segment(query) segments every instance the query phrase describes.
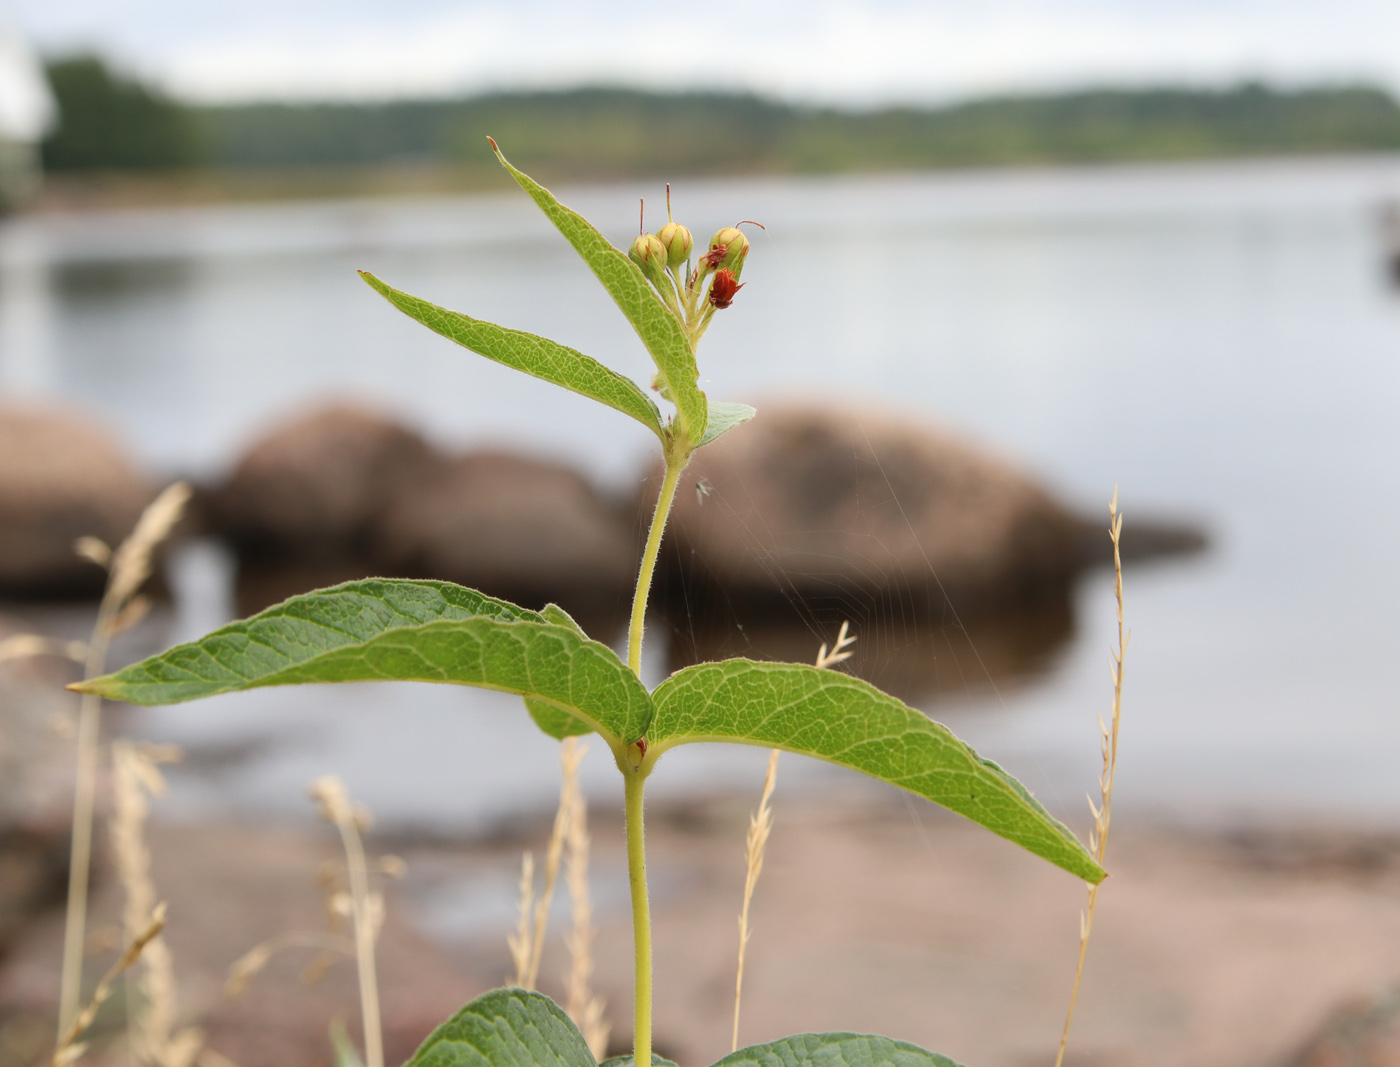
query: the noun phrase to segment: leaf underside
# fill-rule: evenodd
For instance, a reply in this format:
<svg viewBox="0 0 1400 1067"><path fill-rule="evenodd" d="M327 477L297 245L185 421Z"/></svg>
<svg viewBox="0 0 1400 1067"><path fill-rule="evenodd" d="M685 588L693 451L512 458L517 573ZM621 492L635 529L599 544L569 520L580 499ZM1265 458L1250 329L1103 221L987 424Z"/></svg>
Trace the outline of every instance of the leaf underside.
<svg viewBox="0 0 1400 1067"><path fill-rule="evenodd" d="M1020 783L992 762L983 759L945 727L863 681L845 674L808 665L732 660L686 667L662 683L652 694L656 710L647 734L650 761L673 745L706 741L728 741L776 747L841 765L895 785L952 810L1090 882L1097 883L1106 875L1068 828L1051 817Z"/></svg>
<svg viewBox="0 0 1400 1067"><path fill-rule="evenodd" d="M708 425L706 396L698 386L698 371L694 355L683 328L646 279L639 267L579 214L561 204L550 192L511 165L492 143L500 162L573 246L617 304L647 348L677 409L677 430L693 445L703 436Z"/></svg>
<svg viewBox="0 0 1400 1067"><path fill-rule="evenodd" d="M178 703L212 695L274 685L358 681L417 681L470 685L524 695L581 720L611 741L630 742L643 734L650 716L651 697L609 647L587 639L574 627L449 582L367 579L296 597L246 620L232 623L200 639L74 688L117 700L146 705Z"/></svg>
<svg viewBox="0 0 1400 1067"><path fill-rule="evenodd" d="M710 401L708 408L708 425L696 447L701 447L709 444L733 428L753 418L757 412L751 405L733 402Z"/></svg>
<svg viewBox="0 0 1400 1067"><path fill-rule="evenodd" d="M452 311L390 287L372 274L361 271L364 280L402 312L446 338L482 356L596 400L636 419L665 442L665 430L660 412L649 396L634 382L584 354L540 336L506 328Z"/></svg>

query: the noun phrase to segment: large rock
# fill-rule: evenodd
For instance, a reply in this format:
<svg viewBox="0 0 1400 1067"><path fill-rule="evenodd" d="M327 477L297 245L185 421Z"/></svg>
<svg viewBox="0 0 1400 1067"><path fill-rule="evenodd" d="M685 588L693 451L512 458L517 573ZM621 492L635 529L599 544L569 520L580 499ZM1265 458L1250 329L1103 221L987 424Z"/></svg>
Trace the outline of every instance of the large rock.
<svg viewBox="0 0 1400 1067"><path fill-rule="evenodd" d="M280 426L249 448L226 485L209 493L207 509L216 530L236 544L240 562L238 604L245 614L310 588L366 576L446 578L535 608L552 599L595 620L614 614L616 605L626 599L636 562L631 527L618 510L571 468L491 451L444 457L409 429L370 411L338 405L312 412Z"/></svg>
<svg viewBox="0 0 1400 1067"><path fill-rule="evenodd" d="M943 610L945 593L958 606L1019 597L1062 585L1085 560L1085 526L1017 467L944 432L878 411L807 404L763 406L755 420L698 453L678 494L670 531L672 580L711 585L739 601L841 601L853 595L898 593L906 610Z"/></svg>
<svg viewBox="0 0 1400 1067"><path fill-rule="evenodd" d="M294 418L272 429L244 454L226 485L209 496L208 509L217 530L234 542L243 558L330 560L361 560L367 555L376 528L398 486L418 478L435 457L420 436L375 412L347 405L331 405Z"/></svg>
<svg viewBox="0 0 1400 1067"><path fill-rule="evenodd" d="M77 556L72 546L78 537L95 536L114 546L127 536L154 489L136 470L117 441L104 431L76 414L40 408L0 406L0 596L34 597L99 595L106 581L105 570Z"/></svg>
<svg viewBox="0 0 1400 1067"><path fill-rule="evenodd" d="M388 572L407 576L445 578L536 608L551 599L588 616L607 614L627 597L637 564L636 536L618 509L603 498L583 476L568 467L500 452L480 451L442 460L421 482L402 485L392 508L382 516L375 553Z"/></svg>

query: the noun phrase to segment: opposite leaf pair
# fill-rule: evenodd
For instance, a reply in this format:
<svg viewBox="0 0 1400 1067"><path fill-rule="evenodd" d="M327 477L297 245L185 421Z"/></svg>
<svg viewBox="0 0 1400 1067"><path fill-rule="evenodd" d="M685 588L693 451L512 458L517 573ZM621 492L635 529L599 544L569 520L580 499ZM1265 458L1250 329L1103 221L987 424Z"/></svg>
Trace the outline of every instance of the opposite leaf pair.
<svg viewBox="0 0 1400 1067"><path fill-rule="evenodd" d="M573 1022L552 1000L540 994L520 989L499 989L486 994L467 1005L430 1035L405 1067L631 1067L632 1057L613 1057L599 1066ZM790 1067L796 1063L837 1067L959 1067L953 1060L906 1043L876 1036L846 1033L800 1034L774 1042L743 1048L719 1060L713 1067ZM653 1067L676 1067L671 1062L653 1056Z"/></svg>
<svg viewBox="0 0 1400 1067"><path fill-rule="evenodd" d="M945 727L860 679L814 666L734 659L684 668L650 692L609 647L587 638L563 610L553 605L538 613L444 581L368 579L300 596L77 689L136 704L166 704L265 686L319 682L407 680L478 686L525 696L539 726L555 738L594 730L609 744L621 769L646 776L667 749L692 742L723 741L780 748L859 771L947 807L1093 883L1104 875L1069 830L1050 816L1015 780L960 741Z"/></svg>

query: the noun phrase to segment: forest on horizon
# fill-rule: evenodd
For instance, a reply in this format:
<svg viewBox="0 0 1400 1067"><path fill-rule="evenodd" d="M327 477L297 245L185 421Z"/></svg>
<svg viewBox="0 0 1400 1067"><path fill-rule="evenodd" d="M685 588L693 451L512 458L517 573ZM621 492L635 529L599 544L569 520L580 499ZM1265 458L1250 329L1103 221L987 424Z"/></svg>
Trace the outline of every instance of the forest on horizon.
<svg viewBox="0 0 1400 1067"><path fill-rule="evenodd" d="M651 91L598 87L375 103L262 103L214 106L185 104L116 73L94 55L51 61L48 72L63 119L43 147L45 167L53 171L225 171L339 170L427 164L471 170L492 164L484 139L490 133L506 146L513 160L544 179L902 170L946 167L1152 160L1400 150L1400 102L1381 88L1359 85L1282 89L1251 82L1224 89L1185 88L1091 89L1053 94L993 97L934 107L894 106L860 111L790 104L749 94Z"/></svg>

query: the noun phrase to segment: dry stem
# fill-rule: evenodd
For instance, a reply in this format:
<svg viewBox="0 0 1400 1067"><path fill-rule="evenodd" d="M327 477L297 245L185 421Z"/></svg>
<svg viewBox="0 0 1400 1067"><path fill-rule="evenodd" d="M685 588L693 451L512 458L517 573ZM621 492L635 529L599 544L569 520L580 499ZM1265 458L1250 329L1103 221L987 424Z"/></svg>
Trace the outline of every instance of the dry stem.
<svg viewBox="0 0 1400 1067"><path fill-rule="evenodd" d="M1118 511L1118 495L1116 487L1109 506L1110 516L1109 534L1113 545L1118 642L1112 657L1111 673L1114 685L1110 725L1105 725L1100 716L1102 768L1100 777L1101 797L1098 806L1089 798L1089 805L1094 817L1094 825L1090 835L1090 846L1097 863L1103 864L1111 816L1121 714L1124 658L1130 635L1124 628L1123 589L1120 544L1121 540L1122 518ZM1072 992L1054 1067L1062 1065L1079 992L1089 940L1093 925L1100 884L1089 886L1087 909L1081 914L1079 951Z"/></svg>
<svg viewBox="0 0 1400 1067"><path fill-rule="evenodd" d="M747 873L739 923L740 930L732 1034L732 1051L737 1049L746 949L751 933L749 922L750 905L762 867L767 843L772 827L772 813L770 802L775 785L777 764L780 750L774 748L770 754L759 806L752 816L746 842ZM828 669L853 656L849 648L857 638L849 633L849 622L843 621L834 646L829 651L826 643L822 642L814 665L820 669Z"/></svg>
<svg viewBox="0 0 1400 1067"><path fill-rule="evenodd" d="M531 959L533 955L532 939L533 935L534 867L533 853L527 850L522 855L522 870L519 885L520 901L516 931L507 937L508 946L516 969L513 984L525 988Z"/></svg>
<svg viewBox="0 0 1400 1067"><path fill-rule="evenodd" d="M335 776L325 776L312 783L311 794L319 805L322 817L337 826L346 856L350 911L353 929L361 1003L366 1067L384 1067L381 1023L375 964L375 945L383 914L382 896L370 891L367 866L360 834L362 828L367 828L369 817L366 811L352 807L343 783Z"/></svg>
<svg viewBox="0 0 1400 1067"><path fill-rule="evenodd" d="M114 806L111 833L117 873L126 897L123 919L126 937L133 940L138 937L155 905L155 891L150 870L150 856L144 835L149 806L146 797L162 795L166 787L158 765L179 760L180 751L172 746L140 746L121 740L113 746L113 773ZM142 977L128 981L128 1039L134 1063L163 1067L189 1067L202 1046L203 1035L196 1027L173 1033L176 1016L176 989L171 954L162 936L151 938L142 957Z"/></svg>
<svg viewBox="0 0 1400 1067"><path fill-rule="evenodd" d="M80 1057L87 1047L78 1041L94 1020L99 1009L109 996L116 979L138 960L149 942L159 935L165 924L165 906L163 902L155 908L143 929L129 944L122 956L99 981L87 1006L75 1014L73 1020L60 1036L51 1060L51 1067L66 1067Z"/></svg>
<svg viewBox="0 0 1400 1067"><path fill-rule="evenodd" d="M144 511L131 534L113 554L94 538L82 538L75 550L96 562L110 561L109 577L88 649L84 677L88 680L103 673L110 640L132 619L129 609L138 590L151 573L153 552L178 522L191 493L189 485L178 481L165 489ZM101 698L85 693L80 704L69 885L59 1006L59 1044L76 1021L80 994L90 868Z"/></svg>
<svg viewBox="0 0 1400 1067"><path fill-rule="evenodd" d="M587 806L575 771L565 773L569 817L566 835L565 876L571 902L571 931L566 941L572 963L568 977L568 1013L580 1030L593 1054L600 1062L604 1059L610 1027L604 1017L605 1001L590 990L593 967L592 950L594 936L593 913L588 878L590 840L587 824ZM576 769L589 749L574 737L564 740L561 761L572 760Z"/></svg>
<svg viewBox="0 0 1400 1067"><path fill-rule="evenodd" d="M577 737L568 737L562 742L560 749L561 783L560 797L546 854L543 886L535 903L528 966L521 986L531 990L536 986L553 897L573 807L573 799L577 791L577 775L580 757Z"/></svg>

